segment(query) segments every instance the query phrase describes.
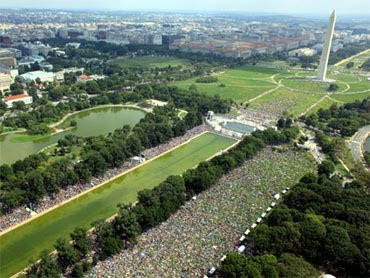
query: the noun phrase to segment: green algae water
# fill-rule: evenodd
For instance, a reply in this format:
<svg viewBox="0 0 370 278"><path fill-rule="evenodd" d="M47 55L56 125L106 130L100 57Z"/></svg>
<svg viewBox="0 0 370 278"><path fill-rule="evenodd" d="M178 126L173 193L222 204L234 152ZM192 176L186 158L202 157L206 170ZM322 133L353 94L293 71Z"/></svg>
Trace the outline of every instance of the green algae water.
<svg viewBox="0 0 370 278"><path fill-rule="evenodd" d="M70 122L74 120L78 123L75 128L53 135L36 140L22 142L22 138L25 134L10 134L2 136L0 134L0 165L5 163L10 164L15 162L41 150L46 147L58 142L58 140L68 134L72 134L83 137L102 135L105 135L113 131L126 125L134 126L139 120L145 116L145 112L140 110L122 107L107 107L103 108L98 108L80 112L69 117L62 125L64 127L68 127Z"/></svg>

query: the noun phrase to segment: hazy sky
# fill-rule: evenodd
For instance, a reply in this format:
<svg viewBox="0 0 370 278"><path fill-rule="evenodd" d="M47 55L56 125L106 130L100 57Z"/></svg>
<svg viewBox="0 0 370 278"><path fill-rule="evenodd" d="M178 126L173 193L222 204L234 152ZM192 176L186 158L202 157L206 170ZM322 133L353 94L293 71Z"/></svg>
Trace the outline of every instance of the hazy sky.
<svg viewBox="0 0 370 278"><path fill-rule="evenodd" d="M98 9L121 10L162 10L166 11L177 10L202 11L238 11L284 13L311 13L326 14L335 8L337 13L346 14L370 14L370 0L104 0L100 1L96 0L0 0L0 7L27 8L46 8L69 9Z"/></svg>

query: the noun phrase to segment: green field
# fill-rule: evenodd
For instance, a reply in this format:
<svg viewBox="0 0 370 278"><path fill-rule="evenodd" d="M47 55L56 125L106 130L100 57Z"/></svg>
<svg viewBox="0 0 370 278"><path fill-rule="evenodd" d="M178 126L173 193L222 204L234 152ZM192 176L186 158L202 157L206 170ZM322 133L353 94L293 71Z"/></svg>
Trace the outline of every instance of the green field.
<svg viewBox="0 0 370 278"><path fill-rule="evenodd" d="M171 57L153 56L137 56L139 57L130 58L126 57L122 58L118 58L108 63L118 65L124 68L157 68L155 67L162 68L170 66L168 65L175 66L181 66L186 64L188 62L185 60Z"/></svg>
<svg viewBox="0 0 370 278"><path fill-rule="evenodd" d="M305 77L317 75L315 71L310 70L288 69L283 67L284 63L279 62L268 67L267 63L257 66L247 66L234 69L229 69L214 75L219 80L214 83L197 83L195 78L174 82L173 84L183 89L187 89L194 84L199 92L202 92L208 95L218 95L223 98L227 99L232 98L236 103L241 103L250 100L249 108L255 110L277 116L281 116L285 112L297 116L306 111L309 107L313 105L325 95L331 93L331 97L338 101L338 105L358 99L362 99L370 95L370 83L363 75L356 72L350 73L343 69L331 68L329 77L335 79L339 88L337 92L328 92L329 83L325 82L319 82L307 79ZM336 101L327 98L315 105L311 111L316 111L320 108L327 108ZM281 88L254 99L260 95L278 86L279 83ZM350 95L353 91L358 93Z"/></svg>
<svg viewBox="0 0 370 278"><path fill-rule="evenodd" d="M282 81L282 84L289 89L297 91L304 93L327 93L328 91L329 83L324 82L312 81L305 78L291 77L293 78L287 78ZM339 86L338 93L343 91L348 88L347 87L346 85L340 82L335 83Z"/></svg>
<svg viewBox="0 0 370 278"><path fill-rule="evenodd" d="M11 139L10 141L14 143L17 143L30 142L45 139L51 136L50 132L49 134L45 134L31 135L26 134L22 135L20 135Z"/></svg>
<svg viewBox="0 0 370 278"><path fill-rule="evenodd" d="M222 73L215 75L218 79L218 82L212 83L197 83L195 78L189 79L187 80L174 82L173 84L181 88L187 89L190 85L194 84L197 87L198 91L210 95L219 95L226 100L230 98L237 102L243 102L253 98L275 87L276 87L271 77L279 72L278 70L270 68L266 68L255 66L249 66L247 67L241 67L237 69L229 69ZM225 87L220 87L221 83L225 85Z"/></svg>
<svg viewBox="0 0 370 278"><path fill-rule="evenodd" d="M320 108L325 109L331 108L332 104L337 103L338 106L340 106L344 103L334 101L333 99L325 98L308 112L308 114L316 113Z"/></svg>
<svg viewBox="0 0 370 278"><path fill-rule="evenodd" d="M144 189L153 188L170 175L177 175L194 166L221 150L226 148L235 142L235 140L210 133L206 133L186 144L126 174L56 209L51 211L20 227L0 237L0 261L1 277L8 277L18 272L28 265L31 259L36 260L40 252L45 249L52 250L54 242L60 237L68 238L71 231L78 226L89 227L92 222L99 219L106 219L117 211L115 204L135 202L138 192Z"/></svg>
<svg viewBox="0 0 370 278"><path fill-rule="evenodd" d="M340 102L353 102L357 100L361 100L366 98L370 96L370 92L366 92L368 93L362 93L344 94L339 94L331 95L331 99L332 98Z"/></svg>

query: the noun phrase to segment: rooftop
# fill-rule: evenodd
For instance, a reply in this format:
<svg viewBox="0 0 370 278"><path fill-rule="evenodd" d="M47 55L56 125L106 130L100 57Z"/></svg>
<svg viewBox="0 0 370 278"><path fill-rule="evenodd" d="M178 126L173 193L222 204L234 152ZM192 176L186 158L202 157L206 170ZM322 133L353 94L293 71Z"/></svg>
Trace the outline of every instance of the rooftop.
<svg viewBox="0 0 370 278"><path fill-rule="evenodd" d="M7 97L3 100L8 101L10 101L18 99L20 99L24 98L29 97L29 95L24 93L25 94L20 94Z"/></svg>
<svg viewBox="0 0 370 278"><path fill-rule="evenodd" d="M54 76L54 73L50 72L38 71L31 71L33 72L28 72L21 75L20 76L24 78L27 78L34 79L38 77L42 78L43 77L47 78L48 77Z"/></svg>

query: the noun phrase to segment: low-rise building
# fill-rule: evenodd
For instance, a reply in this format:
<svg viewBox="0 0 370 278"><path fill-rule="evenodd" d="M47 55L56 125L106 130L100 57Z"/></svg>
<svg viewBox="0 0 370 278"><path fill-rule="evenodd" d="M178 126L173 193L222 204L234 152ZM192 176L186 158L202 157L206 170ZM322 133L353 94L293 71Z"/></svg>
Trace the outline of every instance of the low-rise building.
<svg viewBox="0 0 370 278"><path fill-rule="evenodd" d="M11 96L5 98L4 101L8 108L9 108L13 107L14 103L20 101L24 102L26 104L31 104L33 102L33 98L27 94L25 92L24 94L20 94Z"/></svg>
<svg viewBox="0 0 370 278"><path fill-rule="evenodd" d="M77 83L82 82L80 83L84 83L88 81L92 81L93 79L92 77L84 74L83 74L77 77Z"/></svg>
<svg viewBox="0 0 370 278"><path fill-rule="evenodd" d="M31 71L33 72L28 72L19 76L22 83L29 83L33 81L36 81L37 78L39 78L41 82L53 82L55 79L55 74L51 72L37 71Z"/></svg>
<svg viewBox="0 0 370 278"><path fill-rule="evenodd" d="M88 81L103 79L105 78L105 76L99 75L92 75L90 76L83 74L77 77L77 83L81 82L84 83Z"/></svg>
<svg viewBox="0 0 370 278"><path fill-rule="evenodd" d="M292 57L297 57L308 56L312 56L316 54L318 52L314 49L308 48L300 48L298 49L294 49L296 50L289 51L288 55Z"/></svg>

